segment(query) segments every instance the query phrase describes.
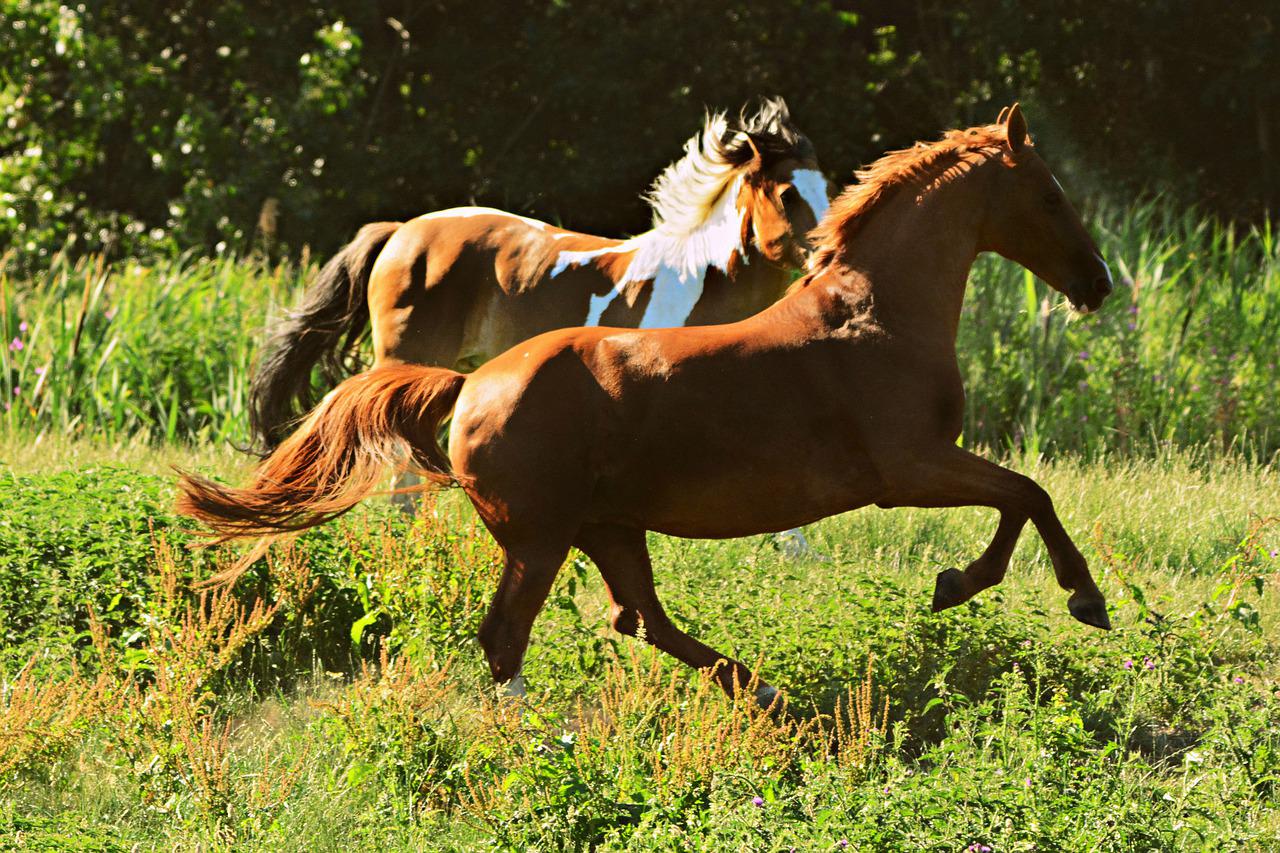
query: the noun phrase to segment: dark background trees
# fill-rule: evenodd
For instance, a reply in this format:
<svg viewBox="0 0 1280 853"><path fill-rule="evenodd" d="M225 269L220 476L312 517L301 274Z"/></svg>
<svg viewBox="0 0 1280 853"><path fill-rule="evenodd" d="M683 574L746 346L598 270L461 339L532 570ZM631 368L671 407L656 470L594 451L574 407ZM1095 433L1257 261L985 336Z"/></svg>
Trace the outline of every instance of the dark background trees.
<svg viewBox="0 0 1280 853"><path fill-rule="evenodd" d="M1156 191L1233 218L1258 219L1277 204L1277 171L1272 162L1280 114L1276 6L1265 0L1096 3L1085 0L1011 0L833 3L769 0L738 4L624 0L331 0L288 3L105 0L72 6L46 0L6 0L0 15L0 245L23 263L38 264L71 241L72 251L245 250L253 239L265 204L278 245L329 251L366 220L403 217L459 203L485 203L608 234L641 231L649 218L640 193L698 125L704 107L736 109L757 94L783 94L837 181L880 153L953 126L990 120L1011 99L1023 100L1040 144L1074 192L1121 197Z"/></svg>

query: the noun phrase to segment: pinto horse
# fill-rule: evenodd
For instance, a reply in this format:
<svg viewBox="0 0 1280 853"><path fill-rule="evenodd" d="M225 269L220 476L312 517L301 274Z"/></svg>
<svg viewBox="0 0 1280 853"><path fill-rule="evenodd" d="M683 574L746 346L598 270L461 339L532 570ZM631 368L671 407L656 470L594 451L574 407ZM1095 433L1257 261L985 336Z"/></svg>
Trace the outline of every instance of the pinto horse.
<svg viewBox="0 0 1280 853"><path fill-rule="evenodd" d="M1044 541L1072 616L1089 625L1110 628L1105 601L1043 487L957 446L965 397L954 347L968 272L978 253L992 250L1030 269L1085 313L1097 309L1112 288L1109 270L1060 186L1033 148L1016 104L991 125L949 132L940 141L885 155L837 199L818 229L815 264L784 299L746 320L722 326L652 330L578 328L547 333L516 346L469 375L424 366L388 365L348 379L258 469L250 486L238 490L186 474L181 481L180 511L202 521L225 538L276 534L315 526L346 511L377 487L383 465L408 450L434 481L459 483L505 553L506 567L478 635L495 681L516 690L532 625L570 548L577 547L595 561L611 596L613 628L644 639L693 667L709 668L727 693L757 683L756 699L769 706L777 691L675 626L658 601L645 531L695 538L735 537L789 528L862 506L992 506L1001 516L992 543L965 569L940 572L932 600L935 611L959 604L1002 580L1021 530L1030 519ZM447 457L436 441L437 427L452 409Z"/></svg>
<svg viewBox="0 0 1280 853"><path fill-rule="evenodd" d="M319 362L328 381L338 382L367 323L371 324L375 366L407 362L470 370L519 342L549 330L580 325L648 328L725 323L749 317L782 296L809 249L806 236L828 208L827 182L820 171L812 145L793 123L783 99L765 99L755 116L729 121L724 114L709 115L703 128L684 145L685 155L662 172L649 194L655 220L651 231L625 240L588 235L489 208L467 207L432 212L405 223L372 223L326 264L298 307L274 332L251 383L250 422L257 443L267 449L274 447L311 403L311 370Z"/></svg>

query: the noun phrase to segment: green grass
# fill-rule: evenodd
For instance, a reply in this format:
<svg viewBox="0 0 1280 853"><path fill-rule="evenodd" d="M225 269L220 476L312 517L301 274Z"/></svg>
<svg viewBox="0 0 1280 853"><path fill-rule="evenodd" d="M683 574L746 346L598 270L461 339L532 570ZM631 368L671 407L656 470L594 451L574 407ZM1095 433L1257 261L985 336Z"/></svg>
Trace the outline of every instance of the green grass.
<svg viewBox="0 0 1280 853"><path fill-rule="evenodd" d="M497 554L456 493L447 494L413 526L376 500L345 521L308 534L275 568L286 579L305 565L316 591L303 603L256 571L239 586L240 597L281 604L272 621L182 694L162 690L155 671L186 659L155 625L177 625L189 577L212 569L213 554L153 550L152 538L187 541L169 513L171 478L63 464L10 466L0 507L0 604L9 613L38 611L5 637L6 733L14 727L15 673L34 655L48 685L68 680L68 659L81 659L81 680L103 667L129 677L166 712L91 709L74 725L44 724L61 738L11 771L0 789L0 825L11 843L87 849L400 849L800 849L957 850L976 843L1003 850L1271 849L1280 835L1280 670L1275 579L1280 528L1260 520L1280 513L1275 468L1169 451L1159 459L1012 463L1046 485L1109 598L1116 630L1105 635L1070 620L1038 539L1024 533L1006 583L970 604L936 617L927 611L933 575L974 558L995 530L993 513L982 510L864 510L818 523L807 531L824 560L788 560L763 538L714 542L652 537L660 594L683 626L721 650L758 664L763 675L786 691L795 716L783 725L734 706L687 669L607 630L605 597L590 562L571 559L537 625L526 669L532 692L522 711L495 706L473 631L492 591ZM888 729L832 735L869 668L873 709L887 701ZM204 752L181 741L185 701L217 731L229 724L224 752ZM83 623L92 601L112 632L107 655L92 653ZM84 581L97 572L128 593L130 604L109 609L104 590ZM63 541L64 552L25 556L12 545ZM199 760L226 770L218 785L200 782ZM178 575L175 600L160 593L165 565ZM207 464L226 474L233 461L214 457ZM124 488L134 503L108 499Z"/></svg>
<svg viewBox="0 0 1280 853"><path fill-rule="evenodd" d="M1061 298L1014 264L989 255L976 264L961 324L959 350L969 399L964 428L965 443L1037 453L1155 453L1162 447L1215 444L1266 459L1280 449L1280 409L1274 403L1280 372L1280 252L1269 226L1244 232L1159 201L1120 209L1105 207L1089 218L1118 280L1116 292L1099 314L1071 318ZM139 438L151 442L244 442L247 378L269 316L292 303L315 269L309 262L271 267L253 260L183 258L171 261L129 261L103 269L91 259L72 264L61 258L35 279L0 279L0 385L0 428L13 435L65 435L116 442Z"/></svg>

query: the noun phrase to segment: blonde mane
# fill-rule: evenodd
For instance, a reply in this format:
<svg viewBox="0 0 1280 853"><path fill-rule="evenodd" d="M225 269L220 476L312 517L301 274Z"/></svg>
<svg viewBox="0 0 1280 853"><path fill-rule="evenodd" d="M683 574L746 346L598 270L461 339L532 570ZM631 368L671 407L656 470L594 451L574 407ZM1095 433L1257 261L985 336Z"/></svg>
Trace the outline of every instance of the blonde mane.
<svg viewBox="0 0 1280 853"><path fill-rule="evenodd" d="M725 157L720 143L729 133L728 121L724 112L706 115L703 127L684 144L684 156L672 163L659 175L646 197L653 211L653 229L674 237L685 236L697 229L706 220L716 202L744 166Z"/></svg>
<svg viewBox="0 0 1280 853"><path fill-rule="evenodd" d="M668 237L682 238L697 230L715 210L721 197L732 185L735 178L742 176L755 164L764 169L783 159L813 160L815 156L812 143L795 127L783 98L762 98L754 114L748 115L745 107L736 119L731 119L723 112L707 113L702 128L685 143L683 156L663 170L645 197L653 211L653 229Z"/></svg>
<svg viewBox="0 0 1280 853"><path fill-rule="evenodd" d="M921 142L910 148L889 152L865 168L855 173L857 182L848 186L832 203L826 215L810 235L816 247L810 268L816 270L830 263L871 214L902 188L915 187L921 196L953 180L966 171L962 166L966 154L973 152L994 153L1005 148L1007 140L1006 128L1002 123L946 132L938 141L930 143Z"/></svg>

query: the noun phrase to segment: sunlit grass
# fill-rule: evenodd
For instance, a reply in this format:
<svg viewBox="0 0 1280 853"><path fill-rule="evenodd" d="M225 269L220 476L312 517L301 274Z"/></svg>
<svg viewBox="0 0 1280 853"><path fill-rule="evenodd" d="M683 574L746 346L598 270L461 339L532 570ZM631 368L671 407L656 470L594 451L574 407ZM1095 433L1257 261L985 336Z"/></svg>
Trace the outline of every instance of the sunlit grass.
<svg viewBox="0 0 1280 853"><path fill-rule="evenodd" d="M1280 652L1276 603L1280 502L1276 469L1205 450L1106 461L1006 459L1046 485L1109 599L1116 629L1108 635L1071 621L1037 537L1025 531L1005 584L944 615L927 612L934 573L975 558L996 529L990 510L860 510L809 527L815 558L787 559L766 536L717 542L651 537L659 592L677 623L718 649L746 660L785 692L794 716L775 721L726 700L696 673L607 629L607 598L589 560L567 563L536 626L525 670L532 692L520 709L498 705L473 636L496 579L495 548L457 492L448 493L413 527L377 499L342 523L321 529L277 557L274 584L250 577L241 596L269 598L276 625L208 630L204 626L247 624L221 604L190 623L188 569L213 570L177 547L134 562L137 613L114 617L118 641L137 624L142 638L109 652L142 692L108 720L89 703L46 754L28 753L21 770L0 783L0 831L148 849L212 845L213 849L338 850L357 844L395 850L502 848L565 849L832 849L844 837L853 849L963 849L976 841L1003 849L1183 850L1192 842L1264 850L1280 825L1280 798L1268 780L1280 772ZM0 526L28 512L69 518L86 493L48 491L86 453L70 443L45 471L29 468L0 511ZM11 560L0 574L0 590L39 598L57 568ZM92 681L56 686L70 671L52 665L73 634L46 634L41 689L82 697ZM0 675L0 712L52 707L10 671ZM133 487L153 496L155 521L171 542L171 480L136 477ZM357 622L366 623L355 649L366 663L341 671L289 654L292 647L341 659ZM186 691L146 673L157 662L208 687ZM163 465L163 456L139 446L115 460L131 468ZM221 660L217 651L255 631L248 658ZM855 728L840 728L852 691L861 705ZM272 681L257 680L263 658L282 662ZM235 461L213 454L207 464L234 475ZM882 732L875 716L886 701L889 725ZM123 517L97 534L128 530Z"/></svg>

